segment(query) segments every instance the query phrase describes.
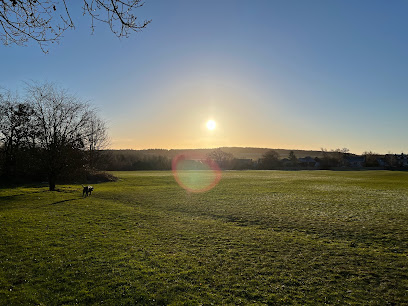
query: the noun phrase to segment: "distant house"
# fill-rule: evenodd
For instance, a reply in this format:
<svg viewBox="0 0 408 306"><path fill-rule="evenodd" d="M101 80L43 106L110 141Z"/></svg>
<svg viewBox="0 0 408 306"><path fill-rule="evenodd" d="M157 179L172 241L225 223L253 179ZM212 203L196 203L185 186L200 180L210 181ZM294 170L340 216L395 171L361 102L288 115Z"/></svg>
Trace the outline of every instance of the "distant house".
<svg viewBox="0 0 408 306"><path fill-rule="evenodd" d="M378 162L381 164L379 165L383 165L386 167L399 168L403 167L402 168L408 167L408 155L402 153L400 154L386 154L382 160Z"/></svg>
<svg viewBox="0 0 408 306"><path fill-rule="evenodd" d="M364 167L365 161L365 156L350 155L346 155L345 157L344 155L344 162L345 166L353 168L360 168Z"/></svg>

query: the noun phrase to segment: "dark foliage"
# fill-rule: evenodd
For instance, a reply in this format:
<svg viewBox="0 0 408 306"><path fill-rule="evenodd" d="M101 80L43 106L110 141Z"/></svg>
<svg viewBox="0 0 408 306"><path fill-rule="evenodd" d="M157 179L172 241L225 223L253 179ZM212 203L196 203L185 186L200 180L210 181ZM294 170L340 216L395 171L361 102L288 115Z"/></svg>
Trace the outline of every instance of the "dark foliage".
<svg viewBox="0 0 408 306"><path fill-rule="evenodd" d="M80 178L86 178L87 173L98 163L99 155L97 150L106 142L106 128L101 119L97 116L96 111L84 102L51 84L36 85L27 86L24 100L7 92L0 94L0 177L7 182L17 182L29 180L48 181L50 190L55 190L56 181L74 181Z"/></svg>
<svg viewBox="0 0 408 306"><path fill-rule="evenodd" d="M171 158L160 155L150 154L142 154L135 151L129 150L124 150L122 151L107 151L101 152L101 159L98 165L98 169L106 171L127 171L150 170L171 170Z"/></svg>
<svg viewBox="0 0 408 306"><path fill-rule="evenodd" d="M265 153L260 161L259 165L259 169L270 170L275 169L279 169L281 165L281 163L279 159L279 156L277 152L273 150L270 150Z"/></svg>

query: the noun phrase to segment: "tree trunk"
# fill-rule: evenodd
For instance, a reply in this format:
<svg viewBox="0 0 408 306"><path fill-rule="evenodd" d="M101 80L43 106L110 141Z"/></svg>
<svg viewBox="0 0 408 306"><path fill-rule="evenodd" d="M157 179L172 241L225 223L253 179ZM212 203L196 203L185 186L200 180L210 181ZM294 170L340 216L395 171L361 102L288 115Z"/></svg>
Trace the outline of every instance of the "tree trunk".
<svg viewBox="0 0 408 306"><path fill-rule="evenodd" d="M51 174L50 176L49 174L49 191L55 191L56 183L55 176Z"/></svg>

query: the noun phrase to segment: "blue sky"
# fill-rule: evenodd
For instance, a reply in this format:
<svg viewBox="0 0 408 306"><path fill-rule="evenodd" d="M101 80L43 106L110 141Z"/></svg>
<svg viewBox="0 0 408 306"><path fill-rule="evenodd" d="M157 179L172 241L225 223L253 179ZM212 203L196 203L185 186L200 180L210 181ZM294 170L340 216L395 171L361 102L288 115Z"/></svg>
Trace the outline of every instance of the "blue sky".
<svg viewBox="0 0 408 306"><path fill-rule="evenodd" d="M25 47L0 47L1 68L0 85L11 89L22 88L26 81L52 81L62 86L98 107L102 115L109 122L112 148L188 148L230 146L246 146L297 149L347 148L356 153L370 150L381 153L408 151L406 115L408 111L408 37L406 32L408 28L408 2L404 1L184 1L146 0L145 6L136 11L140 19L153 19L145 31L133 34L127 39L118 39L102 24L96 24L95 33L91 35L89 18L82 17L80 9L72 11L77 30L66 32L60 44L51 46L45 55L34 42ZM212 131L205 129L205 122L210 119L217 121L217 128Z"/></svg>

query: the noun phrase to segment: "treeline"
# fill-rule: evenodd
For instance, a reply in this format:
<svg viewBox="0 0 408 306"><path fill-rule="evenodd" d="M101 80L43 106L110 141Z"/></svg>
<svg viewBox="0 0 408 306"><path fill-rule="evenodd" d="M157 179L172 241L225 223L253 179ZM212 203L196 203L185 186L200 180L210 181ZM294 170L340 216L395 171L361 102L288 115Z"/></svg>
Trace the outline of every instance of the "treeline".
<svg viewBox="0 0 408 306"><path fill-rule="evenodd" d="M232 154L233 158L240 159L248 159L257 160L262 158L263 154L270 150L276 151L281 158L287 157L290 152L293 151L295 155L299 158L310 156L317 157L323 157L323 152L320 150L299 150L277 149L265 148L243 147L221 147L217 148L183 149L160 149L122 150L108 150L113 154L120 154L124 152L125 156L127 151L131 154L139 154L149 156L155 155L160 156L164 156L169 158L173 158L180 154L187 153L196 153L204 155L208 155L215 150L222 150L223 152Z"/></svg>
<svg viewBox="0 0 408 306"><path fill-rule="evenodd" d="M194 154L202 155L201 159L194 158L189 164L192 170L198 170L202 168L200 164L208 159L215 161L222 170L244 170L248 169L257 170L300 170L304 169L313 170L366 169L386 169L401 170L408 169L408 156L403 154L392 154L382 155L371 152L365 152L361 155L351 154L347 148L331 150L330 151L323 149L314 156L297 157L294 151L288 151L288 156L283 156L279 155L277 150L266 150L261 157L256 159L246 158L237 158L231 153L224 151L224 147L210 150L187 150L186 155L194 156ZM99 167L103 170L113 171L117 170L122 171L153 170L170 170L172 161L167 150L145 150L141 151L131 150L109 150L101 153L103 157ZM178 154L183 154L181 150Z"/></svg>
<svg viewBox="0 0 408 306"><path fill-rule="evenodd" d="M166 156L153 154L145 154L137 152L130 150L123 150L118 151L102 151L100 161L98 164L98 169L105 171L127 171L150 170L170 170L171 168L172 159Z"/></svg>
<svg viewBox="0 0 408 306"><path fill-rule="evenodd" d="M43 84L30 84L24 90L22 95L14 94L9 91L0 92L0 177L2 181L7 183L31 181L48 181L50 191L55 189L57 181L75 180L84 182L87 178L94 174L102 156L101 151L107 140L107 134L105 122L98 115L97 111L88 104L64 90L52 84L47 83Z"/></svg>

